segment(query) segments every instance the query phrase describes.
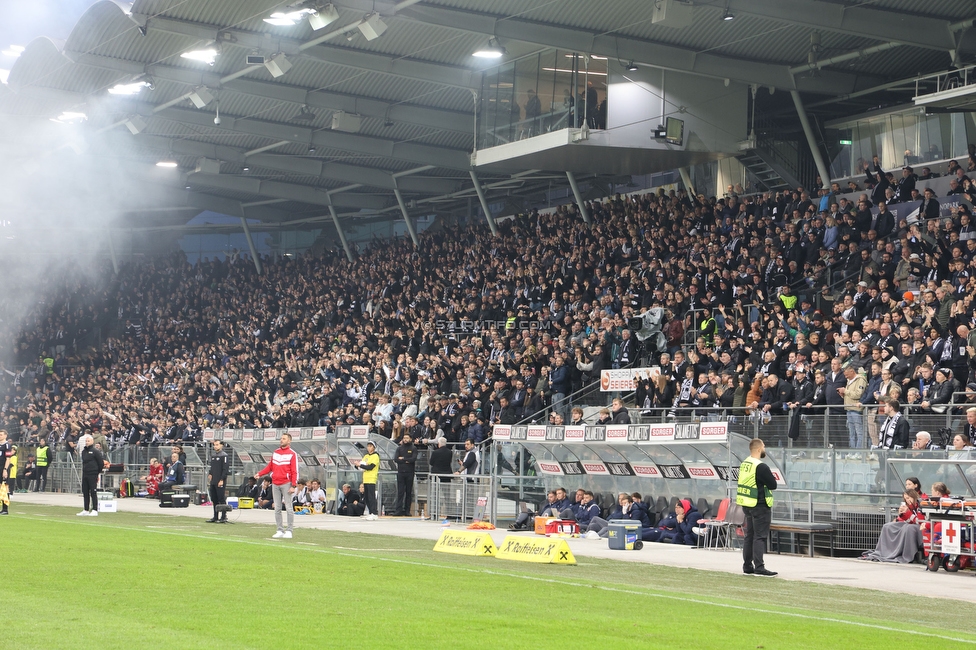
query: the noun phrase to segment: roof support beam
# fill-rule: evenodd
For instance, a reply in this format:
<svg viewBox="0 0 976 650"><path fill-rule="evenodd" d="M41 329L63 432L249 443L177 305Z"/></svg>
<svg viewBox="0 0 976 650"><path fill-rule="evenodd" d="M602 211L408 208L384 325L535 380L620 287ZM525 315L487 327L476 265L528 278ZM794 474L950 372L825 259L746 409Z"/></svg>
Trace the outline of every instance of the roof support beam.
<svg viewBox="0 0 976 650"><path fill-rule="evenodd" d="M602 55L615 60L632 60L642 65L722 79L726 78L745 83L753 83L782 89L835 94L852 91L860 78L853 75L826 71L816 78L793 78L785 64L752 61L726 56L716 52L699 53L693 50L658 42L622 36L614 33L597 34L578 28L460 10L441 6L418 5L404 10L396 15L430 24L491 36L580 52Z"/></svg>
<svg viewBox="0 0 976 650"><path fill-rule="evenodd" d="M343 111L373 118L471 134L471 114L405 103L394 103L353 95L316 90L295 86L247 78L238 78L221 84L221 75L160 64L145 65L116 58L86 53L65 51L66 55L77 64L122 72L128 74L148 73L155 78L195 86L203 85L249 96L260 97L326 110Z"/></svg>
<svg viewBox="0 0 976 650"><path fill-rule="evenodd" d="M820 0L730 0L727 7L735 14L743 14L800 25L824 31L848 34L919 47L946 51L953 50L956 46L953 32L959 27L945 20L885 10L870 6L852 6Z"/></svg>
<svg viewBox="0 0 976 650"><path fill-rule="evenodd" d="M315 177L328 181L337 181L345 183L357 183L386 190L394 190L395 184L389 172L379 169L293 156L270 154L259 154L249 155L242 149L191 140L150 135L143 133L136 136L119 133L112 141L123 147L129 144L171 154L192 156L251 165L277 171ZM420 177L405 177L399 181L399 188L408 193L438 194L450 193L460 189L461 181Z"/></svg>
<svg viewBox="0 0 976 650"><path fill-rule="evenodd" d="M469 173L482 208L485 214L486 219L493 236L497 237L499 233L498 228L490 211L484 190L481 185L475 171L471 170Z"/></svg>
<svg viewBox="0 0 976 650"><path fill-rule="evenodd" d="M187 182L192 186L199 186L274 198L278 198L315 205L344 207L348 208L378 210L388 206L389 202L381 196L345 193L329 196L327 192L311 187L275 181L201 173L194 173L188 176Z"/></svg>
<svg viewBox="0 0 976 650"><path fill-rule="evenodd" d="M164 17L145 17L149 20L147 29L188 36L202 40L211 40L248 49L259 49L267 52L280 51L289 56L304 56L335 65L454 87L473 88L480 83L480 74L464 67L433 63L350 48L319 44L310 46L297 39L280 38L261 33L237 29L224 29L211 25Z"/></svg>
<svg viewBox="0 0 976 650"><path fill-rule="evenodd" d="M349 262L353 262L354 260L350 247L343 229L334 206L330 202L329 208L329 212L334 225L336 229L345 253L346 257Z"/></svg>
<svg viewBox="0 0 976 650"><path fill-rule="evenodd" d="M221 125L214 125L210 113L189 109L170 107L157 112L158 116L178 122L222 131L242 133L278 140L284 140L352 152L362 155L390 158L413 163L463 171L470 169L470 157L466 151L408 142L401 142L368 136L327 130L318 130L308 127L221 114Z"/></svg>

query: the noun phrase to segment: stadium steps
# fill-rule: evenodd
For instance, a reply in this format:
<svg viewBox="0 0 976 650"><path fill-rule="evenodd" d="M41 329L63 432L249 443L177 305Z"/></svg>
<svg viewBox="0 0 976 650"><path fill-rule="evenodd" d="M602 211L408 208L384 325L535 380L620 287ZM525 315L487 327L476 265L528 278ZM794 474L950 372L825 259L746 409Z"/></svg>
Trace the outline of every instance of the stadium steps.
<svg viewBox="0 0 976 650"><path fill-rule="evenodd" d="M738 158L739 162L753 175L766 191L772 192L790 190L802 184L782 166L777 163L770 154L759 148L753 148L745 151Z"/></svg>

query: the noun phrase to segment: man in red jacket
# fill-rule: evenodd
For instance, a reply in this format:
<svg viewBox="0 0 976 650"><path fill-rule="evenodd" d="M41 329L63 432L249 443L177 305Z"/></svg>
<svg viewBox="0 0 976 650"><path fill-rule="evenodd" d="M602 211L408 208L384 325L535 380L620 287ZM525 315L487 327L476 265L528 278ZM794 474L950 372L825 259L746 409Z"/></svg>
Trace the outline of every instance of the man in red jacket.
<svg viewBox="0 0 976 650"><path fill-rule="evenodd" d="M291 506L291 496L296 490L298 478L297 461L297 454L290 449L291 435L283 433L280 440L280 447L273 453L272 458L266 467L255 475L255 479L259 479L264 475L271 473L273 499L277 532L272 536L276 539L290 539L293 535L294 512ZM287 529L283 528L281 512L283 508L287 510Z"/></svg>

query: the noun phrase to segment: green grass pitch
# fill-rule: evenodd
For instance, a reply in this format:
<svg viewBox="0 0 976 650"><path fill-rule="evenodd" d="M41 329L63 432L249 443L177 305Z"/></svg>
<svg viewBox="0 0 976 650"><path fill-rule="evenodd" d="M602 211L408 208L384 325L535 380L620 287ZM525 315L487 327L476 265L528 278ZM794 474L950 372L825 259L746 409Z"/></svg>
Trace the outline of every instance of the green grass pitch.
<svg viewBox="0 0 976 650"><path fill-rule="evenodd" d="M569 647L762 648L879 648L976 646L976 624L965 604L858 589L578 557L579 566L534 565L432 553L433 542L384 536L298 529L293 540L270 540L273 527L251 525L213 526L194 518L120 513L95 519L77 518L73 509L19 504L12 515L0 520L3 649L254 648L565 648ZM919 623L926 613L937 613L938 625Z"/></svg>

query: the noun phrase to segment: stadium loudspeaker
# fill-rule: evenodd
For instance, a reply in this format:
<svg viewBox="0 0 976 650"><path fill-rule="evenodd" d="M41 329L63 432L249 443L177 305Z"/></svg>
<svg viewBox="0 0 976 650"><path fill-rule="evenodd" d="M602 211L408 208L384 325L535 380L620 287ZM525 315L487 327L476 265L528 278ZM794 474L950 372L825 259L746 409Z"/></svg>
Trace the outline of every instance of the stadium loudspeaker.
<svg viewBox="0 0 976 650"><path fill-rule="evenodd" d="M329 4L314 13L309 14L308 19L309 23L313 30L317 31L327 26L339 18L339 14L334 5Z"/></svg>
<svg viewBox="0 0 976 650"><path fill-rule="evenodd" d="M138 115L133 115L125 121L125 125L132 135L137 135L145 129L147 125L145 121Z"/></svg>
<svg viewBox="0 0 976 650"><path fill-rule="evenodd" d="M265 61L264 65L272 75L275 78L282 76L290 70L293 64L287 60L284 54L278 53L269 60Z"/></svg>
<svg viewBox="0 0 976 650"><path fill-rule="evenodd" d="M201 109L205 107L214 100L214 96L204 87L200 87L190 93L189 98L196 108Z"/></svg>
<svg viewBox="0 0 976 650"><path fill-rule="evenodd" d="M381 19L378 13L373 13L364 19L357 27L369 42L376 39L386 31L387 25Z"/></svg>

